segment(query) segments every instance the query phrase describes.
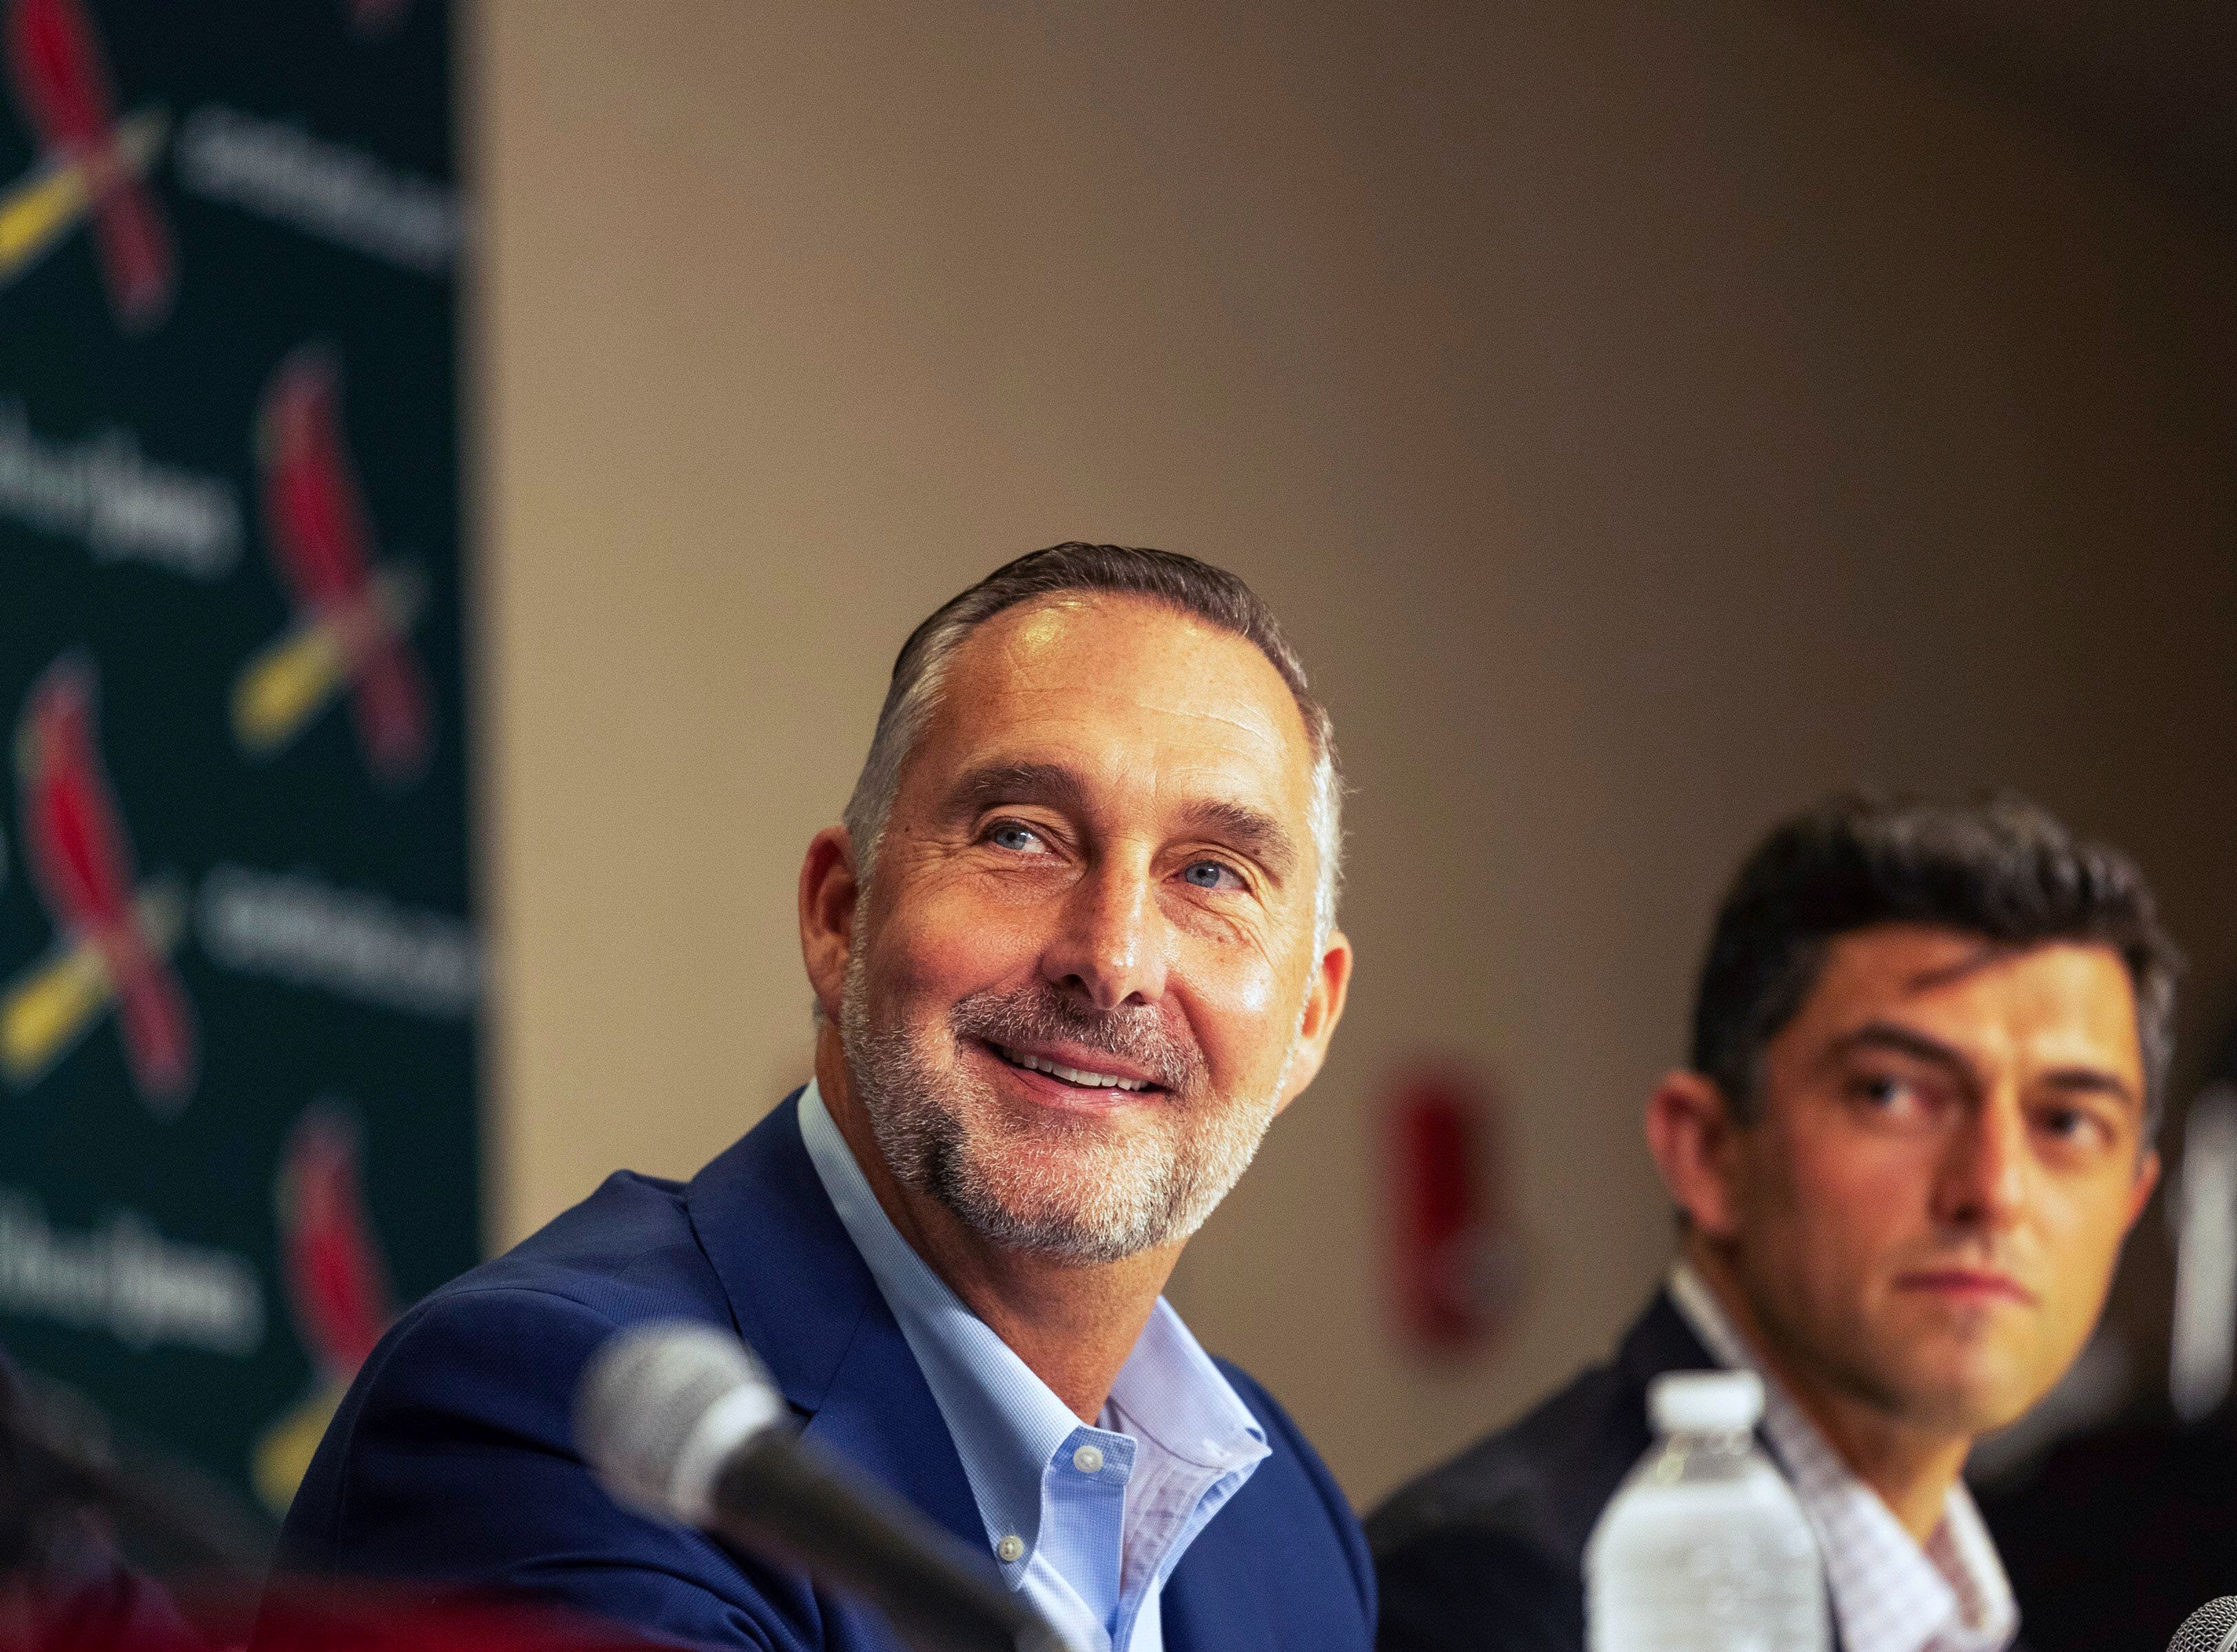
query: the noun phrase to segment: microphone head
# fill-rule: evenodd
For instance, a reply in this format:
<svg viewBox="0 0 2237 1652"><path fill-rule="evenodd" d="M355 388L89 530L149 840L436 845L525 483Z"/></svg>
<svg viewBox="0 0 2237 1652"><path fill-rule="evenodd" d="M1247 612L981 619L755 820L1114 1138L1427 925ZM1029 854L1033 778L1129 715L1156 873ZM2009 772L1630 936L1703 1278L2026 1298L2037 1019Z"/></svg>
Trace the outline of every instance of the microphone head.
<svg viewBox="0 0 2237 1652"><path fill-rule="evenodd" d="M652 1321L619 1332L602 1346L589 1363L577 1391L574 1418L577 1447L610 1497L639 1512L698 1526L711 1515L710 1492L726 1459L740 1445L789 1417L786 1404L760 1364L741 1341L701 1321Z"/></svg>
<svg viewBox="0 0 2237 1652"><path fill-rule="evenodd" d="M2237 1595L2215 1598L2195 1610L2183 1623L2169 1643L2168 1652L2229 1652L2237 1643Z"/></svg>

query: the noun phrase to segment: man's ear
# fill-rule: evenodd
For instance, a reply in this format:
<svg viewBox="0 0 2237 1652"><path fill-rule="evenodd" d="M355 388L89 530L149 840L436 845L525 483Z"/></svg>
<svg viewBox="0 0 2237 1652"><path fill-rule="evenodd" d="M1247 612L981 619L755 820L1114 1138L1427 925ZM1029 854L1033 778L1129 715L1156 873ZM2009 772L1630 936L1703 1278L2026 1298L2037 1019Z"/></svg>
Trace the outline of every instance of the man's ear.
<svg viewBox="0 0 2237 1652"><path fill-rule="evenodd" d="M1710 1238L1729 1238L1737 1231L1739 1125L1733 1118L1719 1084L1704 1074L1681 1069L1666 1074L1648 1098L1645 1122L1647 1143L1669 1194L1697 1229Z"/></svg>
<svg viewBox="0 0 2237 1652"><path fill-rule="evenodd" d="M807 973L824 1016L835 1024L839 1018L843 986L851 948L855 912L861 891L850 836L842 825L820 830L808 846L800 876L798 901L801 941Z"/></svg>
<svg viewBox="0 0 2237 1652"><path fill-rule="evenodd" d="M1354 959L1349 939L1341 930L1331 930L1309 985L1298 1034L1284 1068L1276 1113L1283 1110L1307 1087L1320 1069L1335 1029L1344 1008Z"/></svg>
<svg viewBox="0 0 2237 1652"><path fill-rule="evenodd" d="M2135 1180L2130 1196L2131 1200L2123 1227L2124 1233L2132 1229L2135 1221L2140 1218L2160 1180L2162 1169L2162 1161L2155 1149L2147 1149L2141 1158Z"/></svg>

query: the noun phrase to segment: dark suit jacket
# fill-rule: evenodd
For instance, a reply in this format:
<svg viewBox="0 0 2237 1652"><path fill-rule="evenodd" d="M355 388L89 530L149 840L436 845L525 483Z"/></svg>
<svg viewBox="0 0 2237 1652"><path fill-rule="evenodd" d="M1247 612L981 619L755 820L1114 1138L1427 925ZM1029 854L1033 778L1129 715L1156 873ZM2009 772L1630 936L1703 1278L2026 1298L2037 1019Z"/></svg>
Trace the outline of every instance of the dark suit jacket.
<svg viewBox="0 0 2237 1652"><path fill-rule="evenodd" d="M1620 1482L1652 1444L1646 1393L1652 1378L1670 1371L1716 1369L1717 1365L1665 1292L1660 1293L1624 1338L1611 1365L1591 1368L1525 1417L1398 1491L1368 1520L1381 1586L1380 1652L1584 1652L1583 1554L1593 1528Z"/></svg>
<svg viewBox="0 0 2237 1652"><path fill-rule="evenodd" d="M1367 1523L1382 1587L1381 1652L1584 1652L1583 1552L1594 1525L1619 1484L1652 1444L1645 1393L1651 1378L1665 1371L1717 1366L1665 1294L1660 1294L1623 1339L1613 1364L1590 1369L1522 1418L1398 1491Z"/></svg>
<svg viewBox="0 0 2237 1652"><path fill-rule="evenodd" d="M794 1098L684 1186L624 1173L507 1255L470 1272L411 1310L370 1357L335 1418L289 1513L280 1565L295 1573L406 1578L524 1592L672 1641L789 1652L889 1652L900 1644L881 1622L782 1565L736 1560L703 1536L626 1513L604 1496L576 1453L569 1420L573 1391L585 1361L617 1327L656 1317L697 1318L736 1332L758 1351L815 1444L849 1460L984 1554L986 1530L937 1405L892 1314L830 1204L801 1140ZM1368 1652L1375 1615L1372 1573L1357 1524L1329 1473L1273 1399L1241 1371L1222 1369L1267 1432L1273 1453L1195 1540L1163 1591L1165 1644L1178 1652Z"/></svg>

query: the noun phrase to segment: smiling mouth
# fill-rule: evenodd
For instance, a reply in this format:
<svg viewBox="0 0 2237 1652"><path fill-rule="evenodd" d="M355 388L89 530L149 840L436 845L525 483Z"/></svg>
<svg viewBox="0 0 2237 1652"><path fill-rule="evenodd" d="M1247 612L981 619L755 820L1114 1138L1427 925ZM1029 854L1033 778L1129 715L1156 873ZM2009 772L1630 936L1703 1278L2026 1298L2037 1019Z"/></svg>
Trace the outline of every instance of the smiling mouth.
<svg viewBox="0 0 2237 1652"><path fill-rule="evenodd" d="M1020 1070L1031 1072L1084 1091L1139 1095L1159 1092L1165 1087L1150 1080L1076 1067L1049 1058L1014 1049L989 1041L981 1041L1002 1062Z"/></svg>

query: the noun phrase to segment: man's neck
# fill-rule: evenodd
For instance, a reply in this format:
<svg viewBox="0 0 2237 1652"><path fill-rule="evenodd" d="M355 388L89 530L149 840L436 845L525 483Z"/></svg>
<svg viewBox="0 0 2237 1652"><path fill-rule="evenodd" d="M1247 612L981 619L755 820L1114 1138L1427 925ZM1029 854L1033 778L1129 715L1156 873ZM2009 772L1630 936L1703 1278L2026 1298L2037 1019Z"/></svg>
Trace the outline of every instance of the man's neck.
<svg viewBox="0 0 2237 1652"><path fill-rule="evenodd" d="M1108 1264L1070 1265L995 1246L977 1234L938 1200L899 1181L887 1165L848 1077L835 1028L826 1024L817 1038L816 1080L825 1105L888 1218L915 1252L1084 1423L1098 1421L1117 1376L1130 1355L1180 1254L1177 1245Z"/></svg>
<svg viewBox="0 0 2237 1652"><path fill-rule="evenodd" d="M1770 1334L1752 1306L1730 1259L1693 1232L1686 1239L1683 1252L1755 1357L1858 1477L1875 1491L1913 1538L1924 1544L1942 1523L1949 1492L1957 1481L1971 1438L1924 1431L1844 1392Z"/></svg>

